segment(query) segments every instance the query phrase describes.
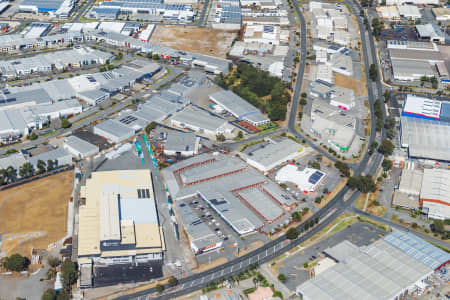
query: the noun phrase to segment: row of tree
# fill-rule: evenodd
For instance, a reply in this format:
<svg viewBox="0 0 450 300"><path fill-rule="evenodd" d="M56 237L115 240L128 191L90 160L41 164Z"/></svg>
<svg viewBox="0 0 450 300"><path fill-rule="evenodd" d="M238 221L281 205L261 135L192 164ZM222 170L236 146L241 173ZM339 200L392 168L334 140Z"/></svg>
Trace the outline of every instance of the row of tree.
<svg viewBox="0 0 450 300"><path fill-rule="evenodd" d="M18 176L21 178L27 178L32 176L42 174L54 170L57 166L57 162L52 160L48 160L47 163L39 159L35 167L29 162L24 163L17 171L12 165L5 169L0 169L0 185L3 185L11 183L17 180Z"/></svg>
<svg viewBox="0 0 450 300"><path fill-rule="evenodd" d="M225 76L221 74L216 77L216 83L224 89L230 89L244 99L253 105L259 108L264 114L266 111L269 117L272 121L284 120L286 116L287 106L290 100L290 95L287 90L286 84L282 82L279 78L270 75L270 73L262 70L244 62L240 62L234 72L232 72Z"/></svg>

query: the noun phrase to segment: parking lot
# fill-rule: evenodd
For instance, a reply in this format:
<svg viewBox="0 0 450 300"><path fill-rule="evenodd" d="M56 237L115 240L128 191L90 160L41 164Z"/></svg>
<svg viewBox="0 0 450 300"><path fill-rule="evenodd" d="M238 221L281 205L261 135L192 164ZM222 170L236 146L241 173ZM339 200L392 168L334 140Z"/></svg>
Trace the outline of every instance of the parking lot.
<svg viewBox="0 0 450 300"><path fill-rule="evenodd" d="M196 256L197 261L200 267L219 259L224 258L228 261L246 252L249 248L253 248L256 244L261 245L269 240L267 235L255 233L242 238L227 224L223 220L206 202L199 198L190 198L183 200L184 205L189 205L197 214L200 220L208 226L223 242L222 249L213 250Z"/></svg>
<svg viewBox="0 0 450 300"><path fill-rule="evenodd" d="M81 139L86 141L99 147L100 151L110 148L112 145L105 139L93 133L85 128L81 128L83 129L76 130L73 134L74 135Z"/></svg>
<svg viewBox="0 0 450 300"><path fill-rule="evenodd" d="M295 254L282 261L283 267L279 267L279 273L285 274L287 278L285 285L294 292L297 286L310 279L309 273L302 268L305 262L310 263L320 257L321 253L327 248L332 247L345 240L348 240L358 246L363 246L368 245L381 238L385 232L377 227L367 223L357 222L318 243Z"/></svg>

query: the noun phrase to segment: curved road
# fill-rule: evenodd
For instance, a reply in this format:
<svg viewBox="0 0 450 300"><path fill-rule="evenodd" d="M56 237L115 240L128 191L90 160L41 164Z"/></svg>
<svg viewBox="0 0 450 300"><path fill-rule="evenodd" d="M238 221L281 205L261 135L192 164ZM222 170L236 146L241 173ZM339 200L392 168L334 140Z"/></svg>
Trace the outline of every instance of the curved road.
<svg viewBox="0 0 450 300"><path fill-rule="evenodd" d="M287 240L284 235L243 256L235 259L222 265L198 274L192 275L186 278L179 279L179 284L175 287L167 289L162 295L157 294L154 288L145 290L129 295L121 296L117 298L122 300L129 299L147 299L145 298L169 299L193 292L206 287L208 283L216 281L221 278L227 278L235 275L246 269L252 264L262 264L278 256L300 244L318 232L351 206L351 205L360 195L359 191L352 192L346 201L344 199L347 193L351 191L346 186L328 203L313 216L319 219L319 224L314 227L297 239L292 241ZM293 134L299 138L304 139L302 135L296 131L295 126L297 111L306 61L306 22L295 0L294 2L296 11L300 19L301 31L301 57L291 110L288 125L288 130ZM354 175L359 175L363 172L367 174L374 175L380 165L383 158L382 154L376 153L371 156L366 152L362 160L354 169ZM373 104L375 100L371 84L368 84L371 113L372 118L374 118ZM329 154L308 141L308 144L316 150L333 160L336 159ZM361 30L361 38L363 41L363 50L366 55L367 52L365 41L365 32ZM375 133L374 122L372 122L372 127L370 139L371 143L375 138ZM368 71L369 65L367 59L365 59L365 65L366 79L369 80ZM305 227L303 222L297 228L301 230ZM360 27L362 24L358 13L357 16Z"/></svg>

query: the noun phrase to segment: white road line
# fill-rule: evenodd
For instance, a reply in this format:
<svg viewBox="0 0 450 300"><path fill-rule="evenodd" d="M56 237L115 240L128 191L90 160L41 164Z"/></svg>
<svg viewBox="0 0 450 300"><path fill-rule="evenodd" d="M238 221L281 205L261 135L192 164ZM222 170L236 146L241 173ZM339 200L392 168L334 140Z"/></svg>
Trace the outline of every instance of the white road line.
<svg viewBox="0 0 450 300"><path fill-rule="evenodd" d="M232 272L234 266L231 266L230 273Z"/></svg>
<svg viewBox="0 0 450 300"><path fill-rule="evenodd" d="M268 254L268 250L266 248L265 255L266 257Z"/></svg>
<svg viewBox="0 0 450 300"><path fill-rule="evenodd" d="M223 275L224 271L224 269L222 269L221 273L221 277Z"/></svg>
<svg viewBox="0 0 450 300"><path fill-rule="evenodd" d="M202 277L201 283L203 283L205 278L206 277Z"/></svg>
<svg viewBox="0 0 450 300"><path fill-rule="evenodd" d="M241 261L239 268L243 267L242 266L243 261L242 263Z"/></svg>
<svg viewBox="0 0 450 300"><path fill-rule="evenodd" d="M194 279L191 283L190 287L192 287L194 284L195 280Z"/></svg>
<svg viewBox="0 0 450 300"><path fill-rule="evenodd" d="M211 281L214 277L214 272L211 276Z"/></svg>

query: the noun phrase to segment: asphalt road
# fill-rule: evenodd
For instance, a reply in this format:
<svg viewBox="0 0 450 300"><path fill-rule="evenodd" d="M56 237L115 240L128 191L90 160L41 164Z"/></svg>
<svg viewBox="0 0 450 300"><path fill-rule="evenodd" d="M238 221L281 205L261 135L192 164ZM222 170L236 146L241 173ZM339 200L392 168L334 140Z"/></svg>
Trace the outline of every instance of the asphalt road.
<svg viewBox="0 0 450 300"><path fill-rule="evenodd" d="M349 198L344 201L344 196L349 192L349 188L346 186L328 203L312 217L320 219L319 224L314 227L297 239L292 241L287 240L284 235L241 257L207 271L184 278L180 279L177 286L167 289L163 295L156 294L154 289L148 289L129 295L125 295L118 298L122 300L129 299L146 299L147 297L161 299L171 299L203 288L209 283L219 279L233 276L248 268L252 264L262 264L280 255L305 241L326 226L351 206L354 201L359 197L360 193L357 191L353 192ZM301 31L301 56L297 79L294 91L294 96L288 123L288 130L299 138L304 139L303 136L296 131L295 124L297 110L306 61L306 22L298 6L297 2L294 1L295 8L300 19ZM358 164L354 170L354 175L358 175L364 172L367 174L374 175L380 165L383 158L382 154L376 153L370 156L367 152L362 161ZM317 151L334 160L329 154L321 149L316 149L315 144L309 143ZM374 98L372 92L371 101L371 115L374 116L373 111L373 106ZM371 134L370 141L375 140L375 131L373 127ZM304 222L296 228L300 229L304 228ZM366 74L368 71L368 65L366 64ZM361 31L361 35L366 34ZM368 75L366 80L370 80ZM371 84L368 89L372 89ZM364 51L368 50L364 47Z"/></svg>
<svg viewBox="0 0 450 300"><path fill-rule="evenodd" d="M70 128L57 130L56 132L49 136L42 136L37 139L33 141L28 140L24 142L12 145L8 147L2 148L0 151L0 155L5 154L5 152L11 149L19 150L24 148L28 148L37 145L41 144L46 141L53 137L59 136L70 132L88 125L92 122L100 120L113 113L121 110L130 104L131 104L132 100L133 99L141 97L145 94L149 93L152 91L149 89L141 92L138 94L131 97L127 100L116 105L108 108L104 110L90 116L77 123L73 124ZM162 85L173 80L179 74L185 70L172 66L165 66L172 69L172 73L161 81L154 84L151 89L158 89Z"/></svg>

